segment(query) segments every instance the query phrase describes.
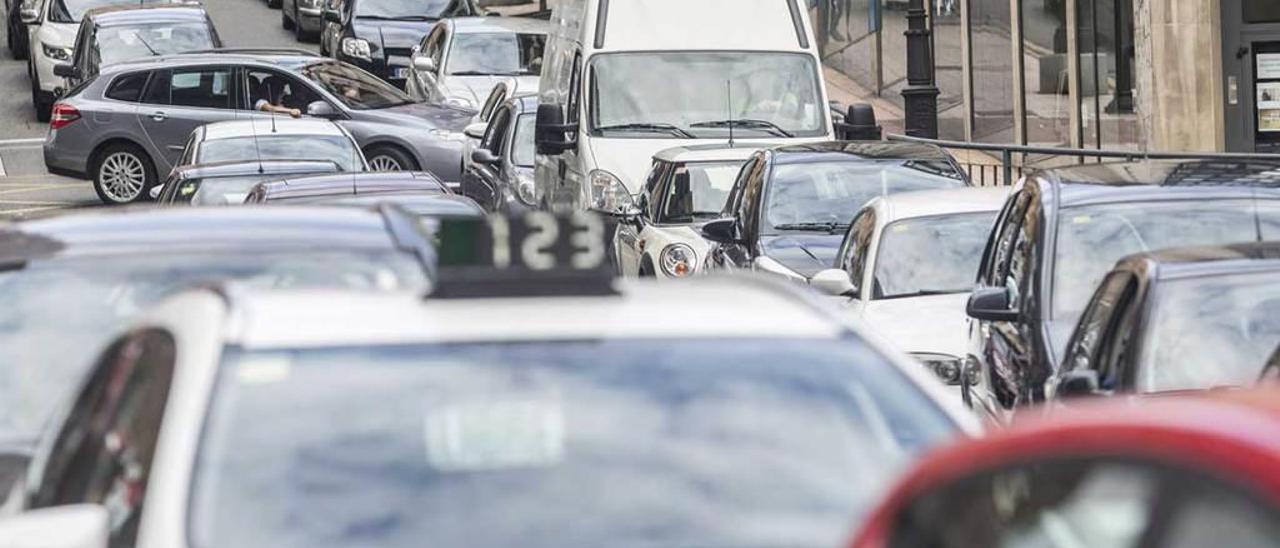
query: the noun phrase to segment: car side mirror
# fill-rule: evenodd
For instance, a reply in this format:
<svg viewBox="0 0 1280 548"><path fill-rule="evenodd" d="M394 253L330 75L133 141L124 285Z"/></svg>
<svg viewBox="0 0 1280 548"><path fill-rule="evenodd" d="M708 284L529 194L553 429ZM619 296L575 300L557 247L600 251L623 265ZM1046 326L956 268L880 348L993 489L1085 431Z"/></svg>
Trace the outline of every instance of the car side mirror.
<svg viewBox="0 0 1280 548"><path fill-rule="evenodd" d="M463 131L466 136L478 140L483 139L485 133L486 133L488 125L487 123L476 123L467 126Z"/></svg>
<svg viewBox="0 0 1280 548"><path fill-rule="evenodd" d="M335 9L330 8L326 8L323 12L323 19L327 22L338 24L343 24L341 13Z"/></svg>
<svg viewBox="0 0 1280 548"><path fill-rule="evenodd" d="M109 516L105 507L94 504L83 504L54 507L30 511L0 520L0 545L9 548L107 548L109 537Z"/></svg>
<svg viewBox="0 0 1280 548"><path fill-rule="evenodd" d="M971 294L966 309L967 315L972 318L984 321L1008 322L1018 320L1019 313L1011 308L1011 300L1008 288L1000 287L980 287Z"/></svg>
<svg viewBox="0 0 1280 548"><path fill-rule="evenodd" d="M423 73L435 74L438 70L433 58L419 55L419 56L413 58L413 65L416 71Z"/></svg>
<svg viewBox="0 0 1280 548"><path fill-rule="evenodd" d="M535 139L536 153L543 155L558 155L577 147L578 124L567 124L565 112L561 106L552 104L543 104L538 107L536 116Z"/></svg>
<svg viewBox="0 0 1280 548"><path fill-rule="evenodd" d="M338 117L338 114L334 107L327 102L323 101L316 101L308 104L306 112L308 116L326 119L332 119Z"/></svg>
<svg viewBox="0 0 1280 548"><path fill-rule="evenodd" d="M1089 369L1080 369L1066 372L1057 387L1056 393L1064 398L1073 398L1100 395L1100 381L1097 371Z"/></svg>
<svg viewBox="0 0 1280 548"><path fill-rule="evenodd" d="M701 233L704 238L712 242L722 244L734 244L741 241L741 236L738 228L737 219L733 218L713 220L703 225L701 229Z"/></svg>
<svg viewBox="0 0 1280 548"><path fill-rule="evenodd" d="M810 281L810 285L816 290L826 295L853 298L857 296L857 290L848 273L843 270L837 269L828 269L816 273Z"/></svg>
<svg viewBox="0 0 1280 548"><path fill-rule="evenodd" d="M81 72L79 68L73 65L65 63L62 63L54 65L53 70L54 74L59 77L76 79L80 78Z"/></svg>
<svg viewBox="0 0 1280 548"><path fill-rule="evenodd" d="M499 162L499 157L490 150L482 147L478 147L472 151L471 156L472 162L478 165L492 165Z"/></svg>
<svg viewBox="0 0 1280 548"><path fill-rule="evenodd" d="M19 12L19 18L23 24L30 25L38 23L40 18L38 9L33 5L28 5L28 2L24 1Z"/></svg>

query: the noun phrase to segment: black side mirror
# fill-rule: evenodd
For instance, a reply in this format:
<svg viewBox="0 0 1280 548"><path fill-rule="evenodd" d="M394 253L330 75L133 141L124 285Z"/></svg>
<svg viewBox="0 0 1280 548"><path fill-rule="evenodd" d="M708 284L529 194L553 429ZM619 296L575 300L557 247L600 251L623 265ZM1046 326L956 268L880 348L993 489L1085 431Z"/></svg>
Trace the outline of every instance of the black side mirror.
<svg viewBox="0 0 1280 548"><path fill-rule="evenodd" d="M974 290L969 299L966 311L968 316L975 319L985 321L1000 321L1005 322L1016 321L1019 316L1017 311L1011 308L1011 300L1009 290L1003 287L982 287Z"/></svg>
<svg viewBox="0 0 1280 548"><path fill-rule="evenodd" d="M565 123L565 111L561 106L552 104L543 104L538 107L536 118L535 139L536 153L543 155L558 155L573 149L577 146L577 137L578 125Z"/></svg>
<svg viewBox="0 0 1280 548"><path fill-rule="evenodd" d="M499 157L490 150L486 148L477 148L472 151L471 158L472 162L478 165L492 165L499 162Z"/></svg>
<svg viewBox="0 0 1280 548"><path fill-rule="evenodd" d="M702 226L701 233L704 238L715 243L724 244L734 244L740 242L742 238L735 218L726 218L709 222Z"/></svg>
<svg viewBox="0 0 1280 548"><path fill-rule="evenodd" d="M55 75L64 78L79 79L81 75L81 72L79 68L70 64L63 63L57 64L52 68Z"/></svg>
<svg viewBox="0 0 1280 548"><path fill-rule="evenodd" d="M1100 395L1100 383L1097 371L1089 369L1081 369L1066 372L1057 386L1056 393L1063 398L1071 398Z"/></svg>
<svg viewBox="0 0 1280 548"><path fill-rule="evenodd" d="M326 8L323 12L323 17L324 21L337 24L343 24L341 13L334 9Z"/></svg>

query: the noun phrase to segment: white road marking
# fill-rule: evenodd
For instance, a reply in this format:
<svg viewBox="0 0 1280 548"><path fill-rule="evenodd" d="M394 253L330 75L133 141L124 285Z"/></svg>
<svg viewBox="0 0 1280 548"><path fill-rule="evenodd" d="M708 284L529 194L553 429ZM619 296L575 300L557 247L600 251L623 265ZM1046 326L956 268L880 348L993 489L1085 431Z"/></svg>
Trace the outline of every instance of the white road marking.
<svg viewBox="0 0 1280 548"><path fill-rule="evenodd" d="M7 205L38 205L42 206L46 205L53 206L57 206L78 205L80 202L54 201L49 201L45 200L41 201L11 200L0 200L0 206Z"/></svg>
<svg viewBox="0 0 1280 548"><path fill-rule="evenodd" d="M43 207L34 207L22 209L6 210L0 210L0 216L13 215L20 215L37 212L60 209L63 206L45 206Z"/></svg>
<svg viewBox="0 0 1280 548"><path fill-rule="evenodd" d="M23 139L8 139L0 140L0 148L19 147L34 145L42 145L45 140L44 138L25 138Z"/></svg>

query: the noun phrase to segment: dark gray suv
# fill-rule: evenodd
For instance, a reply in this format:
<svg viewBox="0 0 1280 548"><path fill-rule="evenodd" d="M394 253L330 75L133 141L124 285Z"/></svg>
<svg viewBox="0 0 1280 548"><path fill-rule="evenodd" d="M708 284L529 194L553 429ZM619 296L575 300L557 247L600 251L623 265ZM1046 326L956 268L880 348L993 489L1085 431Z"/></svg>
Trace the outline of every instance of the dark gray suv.
<svg viewBox="0 0 1280 548"><path fill-rule="evenodd" d="M44 159L49 172L92 180L101 197L104 184L119 178L141 179L141 188L149 188L157 182L157 174L170 172L193 129L208 123L235 119L266 118L273 115L252 108L261 100L296 109L309 115L333 120L354 136L374 170L427 170L446 182L460 182L465 127L475 115L474 111L415 103L411 98L372 75L352 65L302 52L247 50L222 50L151 58L104 67L100 76L69 91L55 106L44 146Z"/></svg>

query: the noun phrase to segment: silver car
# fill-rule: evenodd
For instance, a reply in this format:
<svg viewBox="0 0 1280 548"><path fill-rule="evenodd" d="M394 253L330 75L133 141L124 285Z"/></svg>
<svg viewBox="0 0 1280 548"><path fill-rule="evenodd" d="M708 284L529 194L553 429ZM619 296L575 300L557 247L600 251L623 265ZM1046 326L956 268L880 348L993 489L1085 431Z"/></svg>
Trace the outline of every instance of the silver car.
<svg viewBox="0 0 1280 548"><path fill-rule="evenodd" d="M49 172L93 180L104 202L117 202L101 192L105 181L122 178L141 181L140 188L154 187L158 173L170 172L194 129L208 123L238 119L268 118L274 115L252 108L263 100L316 117L333 120L357 140L373 170L427 170L446 182L459 183L464 130L475 111L415 103L410 97L363 70L341 62L302 52L247 50L222 51L157 57L105 67L96 79L70 92L57 104L44 145L44 159Z"/></svg>
<svg viewBox="0 0 1280 548"><path fill-rule="evenodd" d="M475 110L481 108L482 103L498 83L505 83L516 92L537 92L542 69L543 53L551 25L547 21L518 17L459 17L441 20L421 42L413 48L405 89L412 97L434 104L443 104Z"/></svg>

